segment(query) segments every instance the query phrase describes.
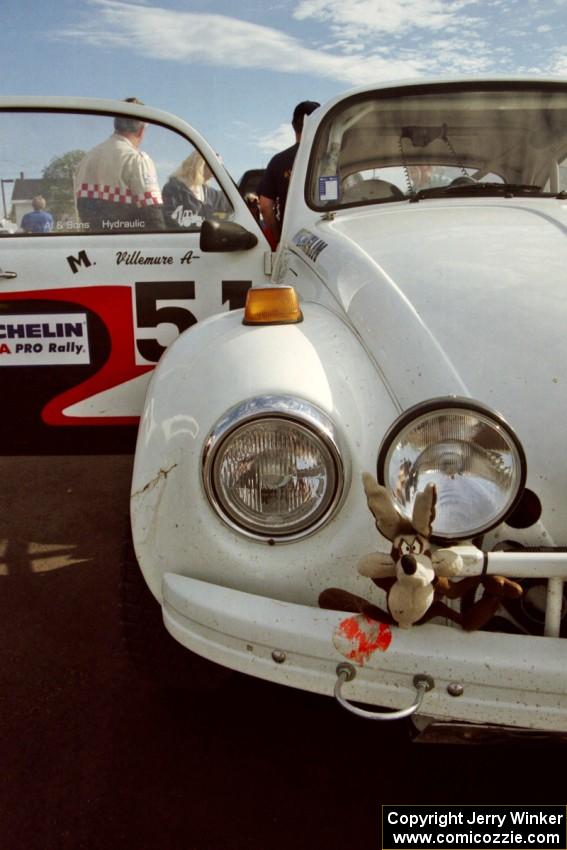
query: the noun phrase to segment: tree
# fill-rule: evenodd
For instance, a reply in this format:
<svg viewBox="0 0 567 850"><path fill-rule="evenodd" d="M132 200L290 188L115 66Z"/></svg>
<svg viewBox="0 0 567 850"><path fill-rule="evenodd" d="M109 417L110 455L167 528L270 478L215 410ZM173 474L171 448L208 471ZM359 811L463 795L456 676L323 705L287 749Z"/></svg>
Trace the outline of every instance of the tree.
<svg viewBox="0 0 567 850"><path fill-rule="evenodd" d="M76 218L74 190L74 175L79 164L85 155L83 150L72 150L60 156L53 158L43 171L42 178L42 193L47 202L47 207L57 221L67 217L72 219Z"/></svg>

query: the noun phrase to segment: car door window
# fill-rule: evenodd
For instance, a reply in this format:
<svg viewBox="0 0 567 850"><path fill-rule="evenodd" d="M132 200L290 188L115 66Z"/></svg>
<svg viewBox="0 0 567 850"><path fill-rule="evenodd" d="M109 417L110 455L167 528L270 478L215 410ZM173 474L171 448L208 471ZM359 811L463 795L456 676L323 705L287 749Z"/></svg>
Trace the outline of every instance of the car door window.
<svg viewBox="0 0 567 850"><path fill-rule="evenodd" d="M54 112L8 111L0 114L0 165L2 200L0 236L38 236L111 234L187 231L198 231L206 218L231 219L234 213L231 203L214 178L209 163L188 140L171 129L127 116Z"/></svg>

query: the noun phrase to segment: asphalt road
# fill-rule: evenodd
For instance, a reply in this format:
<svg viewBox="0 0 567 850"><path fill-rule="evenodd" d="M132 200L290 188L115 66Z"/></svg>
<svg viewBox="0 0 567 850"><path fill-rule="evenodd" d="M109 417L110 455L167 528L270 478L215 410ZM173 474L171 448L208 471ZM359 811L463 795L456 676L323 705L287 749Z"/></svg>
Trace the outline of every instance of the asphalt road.
<svg viewBox="0 0 567 850"><path fill-rule="evenodd" d="M377 724L351 718L329 699L237 677L221 694L197 698L143 681L130 667L121 645L118 600L120 544L126 515L131 457L0 459L0 850L249 850L362 847L379 848L380 803L566 803L565 746L544 744L478 745L470 747L415 745L401 725Z"/></svg>

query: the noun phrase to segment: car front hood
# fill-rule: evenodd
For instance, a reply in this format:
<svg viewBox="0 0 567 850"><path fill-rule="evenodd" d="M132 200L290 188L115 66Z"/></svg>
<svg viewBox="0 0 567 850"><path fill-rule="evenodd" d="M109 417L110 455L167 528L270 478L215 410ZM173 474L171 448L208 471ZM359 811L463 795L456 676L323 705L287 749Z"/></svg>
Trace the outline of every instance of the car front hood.
<svg viewBox="0 0 567 850"><path fill-rule="evenodd" d="M336 294L374 359L401 410L429 398L454 394L474 398L502 414L516 431L526 451L531 485L547 503L547 523L552 509L561 513L567 491L565 422L567 414L567 206L557 200L489 199L446 203L431 201L354 214L330 224L338 242L329 234L329 256L320 255L336 285ZM341 255L332 263L338 272L330 273L329 261L336 251Z"/></svg>

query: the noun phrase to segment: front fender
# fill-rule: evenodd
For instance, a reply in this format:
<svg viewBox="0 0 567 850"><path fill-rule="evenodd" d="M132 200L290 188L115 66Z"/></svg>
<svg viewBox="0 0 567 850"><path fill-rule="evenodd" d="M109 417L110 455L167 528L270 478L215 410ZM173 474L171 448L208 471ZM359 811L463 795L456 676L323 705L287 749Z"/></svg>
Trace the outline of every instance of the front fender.
<svg viewBox="0 0 567 850"><path fill-rule="evenodd" d="M185 332L164 354L149 385L138 437L131 497L131 515L135 549L142 571L152 592L160 601L163 572L173 572L243 591L302 604L316 604L320 590L335 584L368 594L371 582L357 574L356 565L360 556L379 547L380 543L361 483L362 471L375 471L378 447L383 434L399 413L362 345L346 322L321 305L303 304L304 321L295 325L243 326L241 310L218 315ZM210 505L203 486L201 470L203 446L212 428L231 407L255 396L288 394L315 404L333 420L341 435L351 472L350 485L339 510L330 522L311 536L290 543L271 545L247 538L227 526Z"/></svg>

